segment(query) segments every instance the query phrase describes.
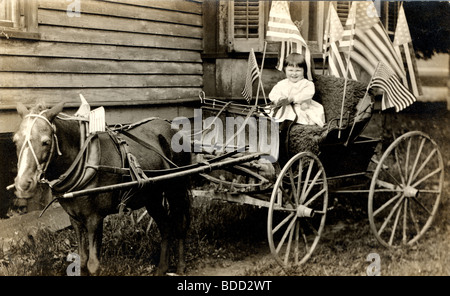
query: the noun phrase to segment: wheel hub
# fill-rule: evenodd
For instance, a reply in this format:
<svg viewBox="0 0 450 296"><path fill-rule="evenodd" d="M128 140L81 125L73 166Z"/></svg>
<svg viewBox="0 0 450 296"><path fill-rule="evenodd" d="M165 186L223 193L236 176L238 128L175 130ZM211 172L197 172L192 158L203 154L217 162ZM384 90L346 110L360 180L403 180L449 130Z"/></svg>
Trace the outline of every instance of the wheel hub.
<svg viewBox="0 0 450 296"><path fill-rule="evenodd" d="M297 217L309 217L309 218L314 216L314 210L303 205L299 205L297 209Z"/></svg>
<svg viewBox="0 0 450 296"><path fill-rule="evenodd" d="M408 186L404 188L404 196L407 197L417 197L419 191L415 188L411 186Z"/></svg>

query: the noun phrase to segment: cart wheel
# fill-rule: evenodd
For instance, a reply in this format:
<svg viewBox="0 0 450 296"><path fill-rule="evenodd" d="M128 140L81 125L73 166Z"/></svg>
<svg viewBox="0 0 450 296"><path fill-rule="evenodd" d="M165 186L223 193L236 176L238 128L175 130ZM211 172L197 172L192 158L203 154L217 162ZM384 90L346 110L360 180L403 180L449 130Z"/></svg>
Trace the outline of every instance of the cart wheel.
<svg viewBox="0 0 450 296"><path fill-rule="evenodd" d="M276 260L279 264L285 267L302 264L307 261L315 249L322 233L325 223L328 200L328 192L326 176L324 169L320 161L313 153L307 152L301 152L290 159L281 171L277 179L272 192L268 215L268 238L270 249Z"/></svg>
<svg viewBox="0 0 450 296"><path fill-rule="evenodd" d="M386 247L398 247L402 245L412 245L421 237L430 226L439 206L444 180L444 170L443 159L436 143L427 135L418 131L413 131L405 134L396 139L387 149L378 163L371 182L368 204L368 215L371 228L379 242Z"/></svg>

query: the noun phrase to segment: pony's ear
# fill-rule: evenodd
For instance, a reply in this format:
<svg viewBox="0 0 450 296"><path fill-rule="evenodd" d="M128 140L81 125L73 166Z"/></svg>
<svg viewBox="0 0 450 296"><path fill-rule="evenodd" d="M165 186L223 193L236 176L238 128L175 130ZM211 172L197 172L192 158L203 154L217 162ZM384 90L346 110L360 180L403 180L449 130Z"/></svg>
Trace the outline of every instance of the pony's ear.
<svg viewBox="0 0 450 296"><path fill-rule="evenodd" d="M64 102L60 102L46 112L46 114L48 118L49 121L51 121L63 110L64 106Z"/></svg>
<svg viewBox="0 0 450 296"><path fill-rule="evenodd" d="M18 101L16 108L20 116L22 117L26 116L30 112L27 108L26 106L19 102Z"/></svg>

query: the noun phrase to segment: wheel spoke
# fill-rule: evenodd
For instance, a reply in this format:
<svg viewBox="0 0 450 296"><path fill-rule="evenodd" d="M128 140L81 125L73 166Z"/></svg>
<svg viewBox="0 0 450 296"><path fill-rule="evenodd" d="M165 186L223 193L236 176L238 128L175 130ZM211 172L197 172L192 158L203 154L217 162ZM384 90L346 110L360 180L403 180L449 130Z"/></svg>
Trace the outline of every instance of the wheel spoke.
<svg viewBox="0 0 450 296"><path fill-rule="evenodd" d="M291 195L293 198L296 206L298 206L298 197L296 193L297 192L297 188L296 188L294 179L294 175L292 171L292 167L290 167L289 170L289 178L291 186Z"/></svg>
<svg viewBox="0 0 450 296"><path fill-rule="evenodd" d="M313 179L309 185L307 190L303 196L300 202L301 205L309 194L312 189L315 185L318 179L322 173L322 170L319 170L316 174Z"/></svg>
<svg viewBox="0 0 450 296"><path fill-rule="evenodd" d="M305 244L306 253L309 253L310 251L310 250L307 239L302 227L300 225L300 230L303 240Z"/></svg>
<svg viewBox="0 0 450 296"><path fill-rule="evenodd" d="M300 158L299 162L298 175L297 185L298 184L296 195L297 199L300 196L301 186L302 188L301 183L302 183L301 180L303 172L303 158ZM305 186L305 185L306 184L302 185Z"/></svg>
<svg viewBox="0 0 450 296"><path fill-rule="evenodd" d="M406 184L410 185L412 181L412 176L413 176L418 162L420 158L421 153L426 140L426 138L423 138L420 144L419 150L418 151L416 157L409 175L408 183Z"/></svg>
<svg viewBox="0 0 450 296"><path fill-rule="evenodd" d="M295 223L297 218L295 217L291 222L287 228L280 241L276 249L276 253L279 253L280 250L284 243L284 242L292 228Z"/></svg>
<svg viewBox="0 0 450 296"><path fill-rule="evenodd" d="M383 210L390 204L403 195L401 194L403 193L398 193L397 195L390 199L376 210L373 214L374 217Z"/></svg>
<svg viewBox="0 0 450 296"><path fill-rule="evenodd" d="M406 238L407 222L407 215L408 203L408 199L405 199L404 203L403 218L403 229L402 238L403 244L406 244L407 236Z"/></svg>
<svg viewBox="0 0 450 296"><path fill-rule="evenodd" d="M411 204L409 207L409 208L411 219L413 222L415 229L418 235L420 233L420 229L414 214L412 208Z"/></svg>
<svg viewBox="0 0 450 296"><path fill-rule="evenodd" d="M295 224L289 232L289 236L288 243L286 249L286 251L284 261L285 265L289 264L288 263L289 256L291 247L292 240L295 229L295 227L296 229Z"/></svg>
<svg viewBox="0 0 450 296"><path fill-rule="evenodd" d="M408 173L409 167L408 169L409 162L410 150L412 138L410 138L408 142L406 154L405 167L405 177L407 181L408 178Z"/></svg>
<svg viewBox="0 0 450 296"><path fill-rule="evenodd" d="M295 240L294 257L294 263L297 264L299 263L299 233L300 223L297 219L295 230Z"/></svg>
<svg viewBox="0 0 450 296"><path fill-rule="evenodd" d="M432 212L427 209L416 197L412 197L413 202L414 201L422 208L431 216L432 214Z"/></svg>
<svg viewBox="0 0 450 296"><path fill-rule="evenodd" d="M416 187L421 183L434 175L442 171L442 168L437 168L437 169L430 173L425 176L416 182L412 185L410 186L415 187Z"/></svg>
<svg viewBox="0 0 450 296"><path fill-rule="evenodd" d="M406 182L406 177L403 176L403 173L401 168L400 161L398 155L397 149L394 149L395 162L402 182L402 184L405 184Z"/></svg>
<svg viewBox="0 0 450 296"><path fill-rule="evenodd" d="M324 188L321 190L312 197L306 202L305 201L304 206L307 206L317 199L317 198L326 192L327 190L328 189Z"/></svg>
<svg viewBox="0 0 450 296"><path fill-rule="evenodd" d="M319 236L319 233L318 232L314 227L309 220L305 220L307 225L308 225L313 232L314 232L315 236Z"/></svg>
<svg viewBox="0 0 450 296"><path fill-rule="evenodd" d="M283 197L285 197L284 201L289 204L293 206L294 206L293 202L292 201L292 194L293 196L292 190L286 189L282 187L280 189L282 193ZM280 206L283 204L283 198L280 203L279 202Z"/></svg>
<svg viewBox="0 0 450 296"><path fill-rule="evenodd" d="M314 161L314 159L311 159L309 165L306 177L305 178L304 185L302 189L302 196L304 196L306 191L306 187L307 187L306 185L308 184L311 173L313 167Z"/></svg>
<svg viewBox="0 0 450 296"><path fill-rule="evenodd" d="M293 212L291 213L284 219L274 228L273 227L272 234L274 234L286 223L297 213Z"/></svg>
<svg viewBox="0 0 450 296"><path fill-rule="evenodd" d="M391 172L390 172L384 168L382 167L381 166L381 170L384 172L394 180L396 184L400 186L402 183L398 181L396 177L391 174ZM386 183L388 183L387 181Z"/></svg>
<svg viewBox="0 0 450 296"><path fill-rule="evenodd" d="M415 174L413 175L412 180L415 180L420 173L428 163L431 159L434 154L438 151L437 149L433 149L422 164L421 165Z"/></svg>
<svg viewBox="0 0 450 296"><path fill-rule="evenodd" d="M382 235L381 234L384 230L384 229L387 225L387 224L390 220L392 216L395 212L403 199L399 199L398 201L391 210L389 214L386 218L384 222L378 231L378 235Z"/></svg>
<svg viewBox="0 0 450 296"><path fill-rule="evenodd" d="M393 240L395 235L395 233L398 223L400 215L402 208L403 207L399 206L395 218L392 231L390 237L389 241L389 245L392 245Z"/></svg>

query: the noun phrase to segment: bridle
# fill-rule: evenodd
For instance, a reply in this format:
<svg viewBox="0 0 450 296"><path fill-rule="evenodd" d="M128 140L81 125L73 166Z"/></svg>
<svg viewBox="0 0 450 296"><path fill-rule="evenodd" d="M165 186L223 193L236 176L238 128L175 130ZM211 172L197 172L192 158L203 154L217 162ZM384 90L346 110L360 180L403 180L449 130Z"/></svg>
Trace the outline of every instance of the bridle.
<svg viewBox="0 0 450 296"><path fill-rule="evenodd" d="M27 145L28 146L35 161L37 166L37 170L39 174L38 182L42 183L46 183L45 177L45 173L50 163L56 147L57 155L62 155L62 154L59 148L58 139L56 133L56 126L53 124L43 115L47 110L43 110L38 114L29 114L23 117L32 119L31 125L27 129L24 142L19 153L18 160L18 167L21 162L22 155ZM34 125L39 118L45 121L51 128L52 132L50 153L47 159L44 163L40 164L31 142L31 135L32 129Z"/></svg>

